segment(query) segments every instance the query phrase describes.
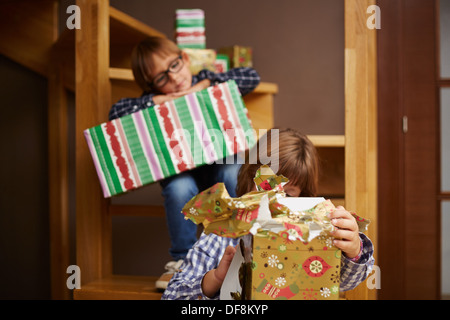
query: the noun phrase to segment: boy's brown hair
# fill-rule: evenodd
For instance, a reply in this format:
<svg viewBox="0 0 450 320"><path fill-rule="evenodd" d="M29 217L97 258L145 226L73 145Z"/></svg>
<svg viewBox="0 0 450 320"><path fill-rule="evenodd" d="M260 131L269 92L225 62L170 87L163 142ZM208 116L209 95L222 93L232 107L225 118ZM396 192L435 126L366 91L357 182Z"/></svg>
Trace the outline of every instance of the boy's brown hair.
<svg viewBox="0 0 450 320"><path fill-rule="evenodd" d="M254 184L253 178L255 177L256 172L261 165L259 154L266 155L273 161L279 160L277 164L270 163L266 164L272 167L278 167L277 175L283 175L289 179L289 183L299 186L301 191L300 196L305 197L316 196L318 184L319 172L319 164L317 150L307 136L293 129L288 128L284 129L279 129L279 141L272 141L272 130L267 131L267 144L260 144L261 138L257 144L258 149L257 164L249 164L249 152L247 152L245 162L241 167L238 176L238 180L236 192L238 197L253 190ZM271 155L272 143L278 143L278 148L274 148L273 153ZM260 148L267 149L260 152Z"/></svg>
<svg viewBox="0 0 450 320"><path fill-rule="evenodd" d="M154 36L148 37L139 43L133 50L131 56L131 61L132 69L135 80L141 89L145 92L152 92L153 90L151 83L152 79L149 78L149 73L151 73L155 66L154 67L152 56L156 54L163 56L168 55L173 53L177 54L181 54L180 48L172 41L166 38Z"/></svg>

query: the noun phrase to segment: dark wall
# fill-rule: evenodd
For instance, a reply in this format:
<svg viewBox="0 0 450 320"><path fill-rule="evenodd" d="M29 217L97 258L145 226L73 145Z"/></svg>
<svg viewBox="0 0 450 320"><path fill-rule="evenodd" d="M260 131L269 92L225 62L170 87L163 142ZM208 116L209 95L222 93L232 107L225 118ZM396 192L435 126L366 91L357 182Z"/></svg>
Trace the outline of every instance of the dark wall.
<svg viewBox="0 0 450 320"><path fill-rule="evenodd" d="M49 242L47 159L47 80L0 55L1 84L0 89L0 106L2 113L0 120L0 144L1 148L0 167L1 184L0 195L0 299L46 299L50 297Z"/></svg>

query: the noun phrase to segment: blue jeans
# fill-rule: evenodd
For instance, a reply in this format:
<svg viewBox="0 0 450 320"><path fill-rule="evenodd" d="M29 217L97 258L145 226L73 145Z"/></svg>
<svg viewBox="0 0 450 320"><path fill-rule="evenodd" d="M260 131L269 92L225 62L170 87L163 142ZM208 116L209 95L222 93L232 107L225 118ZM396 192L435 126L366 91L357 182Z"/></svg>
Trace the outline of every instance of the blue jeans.
<svg viewBox="0 0 450 320"><path fill-rule="evenodd" d="M233 164L226 164L225 159L223 164L217 164L205 165L163 180L160 183L162 187L162 194L164 198L164 204L166 215L166 220L171 242L170 254L174 260L184 259L187 253L197 240L197 225L189 220L185 220L184 216L181 212L183 207L189 200L200 192L212 186L218 182L224 183L231 197L236 197L237 176L241 165L234 161Z"/></svg>

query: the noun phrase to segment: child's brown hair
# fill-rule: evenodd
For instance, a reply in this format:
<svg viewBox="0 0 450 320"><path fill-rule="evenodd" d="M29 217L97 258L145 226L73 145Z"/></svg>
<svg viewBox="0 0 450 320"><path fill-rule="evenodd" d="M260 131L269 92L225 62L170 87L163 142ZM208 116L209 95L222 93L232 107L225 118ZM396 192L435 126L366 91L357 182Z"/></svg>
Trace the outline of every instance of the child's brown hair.
<svg viewBox="0 0 450 320"><path fill-rule="evenodd" d="M257 144L258 151L257 159L257 163L250 163L249 152L247 152L245 162L241 167L238 176L237 191L237 196L241 196L246 193L250 192L254 187L254 178L257 170L262 165L260 155L271 157L271 161L276 163L266 163L267 165L278 168L277 175L283 175L289 179L289 183L296 185L301 189L301 197L316 196L318 184L319 172L319 164L317 150L307 136L293 129L286 128L284 129L278 129L278 141L272 141L277 136L272 134L274 129L268 130L266 134L267 136L267 143L261 143L261 138ZM272 148L273 143L278 143L278 147ZM259 148L263 148L261 152Z"/></svg>
<svg viewBox="0 0 450 320"><path fill-rule="evenodd" d="M180 48L172 41L163 37L151 36L140 42L133 50L131 56L131 62L133 74L136 82L144 92L151 92L153 89L150 84L152 80L148 75L154 68L153 60L151 57L155 54L163 56L168 55L173 53L177 54L181 54Z"/></svg>

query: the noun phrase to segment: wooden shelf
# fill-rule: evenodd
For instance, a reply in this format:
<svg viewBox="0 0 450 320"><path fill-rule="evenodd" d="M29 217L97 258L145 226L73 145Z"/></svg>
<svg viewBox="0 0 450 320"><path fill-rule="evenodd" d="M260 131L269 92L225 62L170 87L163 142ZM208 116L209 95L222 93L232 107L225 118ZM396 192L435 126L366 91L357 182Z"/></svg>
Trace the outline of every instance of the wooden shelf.
<svg viewBox="0 0 450 320"><path fill-rule="evenodd" d="M162 295L163 294L156 289L155 284L157 277L133 276L113 275L111 277L94 281L84 285L79 289L74 289L74 299L79 300L160 300Z"/></svg>
<svg viewBox="0 0 450 320"><path fill-rule="evenodd" d="M134 81L134 77L131 69L121 68L115 68L111 67L110 69L109 67L109 75L110 79L116 80L133 81Z"/></svg>
<svg viewBox="0 0 450 320"><path fill-rule="evenodd" d="M308 135L308 137L313 143L316 147L345 147L345 136L343 135Z"/></svg>
<svg viewBox="0 0 450 320"><path fill-rule="evenodd" d="M255 89L252 93L265 94L277 94L278 92L278 85L274 83L260 82L260 83Z"/></svg>

